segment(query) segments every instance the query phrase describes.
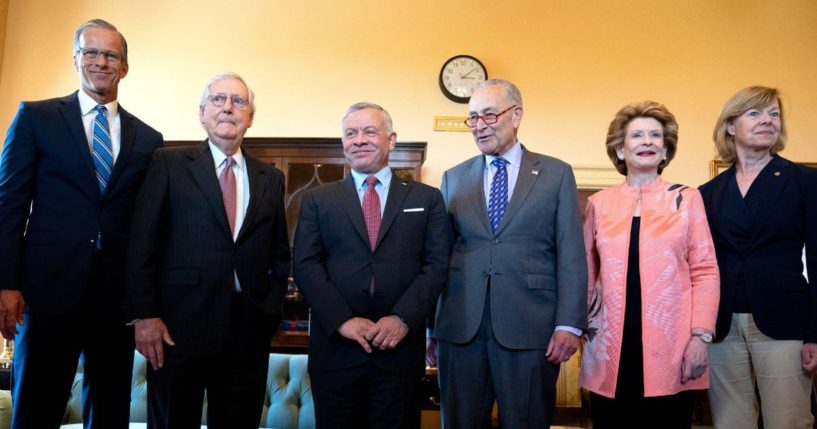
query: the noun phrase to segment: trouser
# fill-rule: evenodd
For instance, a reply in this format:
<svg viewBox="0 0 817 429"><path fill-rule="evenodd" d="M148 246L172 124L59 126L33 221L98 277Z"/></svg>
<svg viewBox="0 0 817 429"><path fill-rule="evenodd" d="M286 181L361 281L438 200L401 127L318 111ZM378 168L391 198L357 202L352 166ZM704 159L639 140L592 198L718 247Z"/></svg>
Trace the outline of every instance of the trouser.
<svg viewBox="0 0 817 429"><path fill-rule="evenodd" d="M812 387L812 378L803 370L800 354L803 342L794 340L776 340L761 333L755 324L752 315L748 313L733 314L729 333L725 339L710 346L710 389L708 394L715 429L749 429L758 427L758 412L762 414L764 429L788 429L811 428L814 423L810 408L810 398Z"/></svg>

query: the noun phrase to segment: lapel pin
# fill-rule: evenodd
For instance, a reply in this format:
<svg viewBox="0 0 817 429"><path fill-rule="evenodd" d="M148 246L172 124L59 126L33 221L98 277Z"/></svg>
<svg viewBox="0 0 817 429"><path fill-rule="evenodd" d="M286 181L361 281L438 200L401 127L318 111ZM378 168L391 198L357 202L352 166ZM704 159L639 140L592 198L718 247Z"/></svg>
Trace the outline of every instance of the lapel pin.
<svg viewBox="0 0 817 429"><path fill-rule="evenodd" d="M774 176L779 176L782 174L778 171L775 171L774 174Z"/></svg>
<svg viewBox="0 0 817 429"><path fill-rule="evenodd" d="M538 170L532 170L531 173L532 175L537 176L538 176L539 172Z"/></svg>

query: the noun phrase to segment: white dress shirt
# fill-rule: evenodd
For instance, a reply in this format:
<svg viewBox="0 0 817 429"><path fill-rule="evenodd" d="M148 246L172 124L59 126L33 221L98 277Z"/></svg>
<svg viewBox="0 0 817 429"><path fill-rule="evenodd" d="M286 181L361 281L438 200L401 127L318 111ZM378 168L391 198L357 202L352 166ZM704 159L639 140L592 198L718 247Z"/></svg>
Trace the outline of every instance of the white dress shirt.
<svg viewBox="0 0 817 429"><path fill-rule="evenodd" d="M99 104L82 90L78 90L78 97L82 119L90 152L93 152L93 135L94 121L97 114L96 106ZM107 109L108 113L106 118L108 122L109 132L111 138L113 162L115 163L121 148L121 125L120 116L118 110L118 102L115 100L104 105Z"/></svg>

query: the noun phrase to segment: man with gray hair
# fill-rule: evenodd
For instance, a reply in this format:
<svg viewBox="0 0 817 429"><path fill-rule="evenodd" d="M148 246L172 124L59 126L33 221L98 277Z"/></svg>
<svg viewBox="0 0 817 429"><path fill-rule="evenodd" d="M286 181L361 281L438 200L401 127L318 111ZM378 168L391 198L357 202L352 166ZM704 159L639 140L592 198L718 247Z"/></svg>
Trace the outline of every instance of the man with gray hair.
<svg viewBox="0 0 817 429"><path fill-rule="evenodd" d="M133 355L133 329L127 325L123 310L125 290L125 257L134 198L144 178L152 151L162 145L162 135L126 111L117 101L118 86L129 70L126 39L112 24L98 18L84 23L74 33L73 62L79 78L80 90L66 97L22 103L6 135L0 166L0 333L16 343L11 380L14 428L56 428L61 424L80 356L83 360L83 420L85 428L124 428L128 426Z"/></svg>
<svg viewBox="0 0 817 429"><path fill-rule="evenodd" d="M516 137L524 112L519 89L508 81L496 79L481 83L470 98L466 124L471 130L480 154L444 172L441 188L454 229L454 250L451 256L448 282L441 295L436 315L435 337L437 341L443 422L447 429L488 429L494 400L498 404L500 424L504 428L545 428L550 426L555 406L555 387L560 363L567 361L579 347L579 337L586 326L587 269L575 180L570 166L560 160L528 151Z"/></svg>
<svg viewBox="0 0 817 429"><path fill-rule="evenodd" d="M227 73L213 77L205 85L200 102L199 119L209 138L194 147L163 148L154 154L142 190L137 197L128 256L128 313L135 326L136 349L148 359L148 428L199 427L205 391L207 395L207 424L214 428L258 428L265 392L270 341L281 321L281 305L291 264L284 206L284 176L278 169L244 152L241 147L245 133L254 121L254 95L239 74Z"/></svg>
<svg viewBox="0 0 817 429"><path fill-rule="evenodd" d="M351 171L346 179L310 190L303 196L294 243L294 278L311 309L312 320L309 349L309 366L317 429L400 428L419 428L420 414L418 384L424 372L425 320L432 310L445 279L450 247L448 222L439 190L420 183L403 180L388 167L389 155L397 143L390 116L381 106L370 103L357 103L348 109L342 120L342 146Z"/></svg>

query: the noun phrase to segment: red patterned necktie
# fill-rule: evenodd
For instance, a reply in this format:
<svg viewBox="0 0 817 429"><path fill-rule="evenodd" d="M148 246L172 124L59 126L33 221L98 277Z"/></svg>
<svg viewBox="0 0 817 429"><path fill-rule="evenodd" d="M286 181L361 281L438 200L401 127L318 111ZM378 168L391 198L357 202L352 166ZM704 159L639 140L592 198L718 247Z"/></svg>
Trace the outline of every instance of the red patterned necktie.
<svg viewBox="0 0 817 429"><path fill-rule="evenodd" d="M376 184L380 181L374 176L368 176L365 181L367 188L364 194L362 205L365 222L371 247L374 252L376 246L377 239L381 223L380 199L375 189ZM370 296L374 296L375 284L374 278L372 278L369 291Z"/></svg>
<svg viewBox="0 0 817 429"><path fill-rule="evenodd" d="M227 216L231 232L235 234L236 206L236 179L232 167L235 163L234 159L231 156L227 156L224 162L225 165L219 177L219 183L221 188L223 201Z"/></svg>
<svg viewBox="0 0 817 429"><path fill-rule="evenodd" d="M365 181L367 188L364 194L362 205L365 223L367 228L369 240L372 250L376 248L377 239L381 223L381 208L379 196L375 189L376 184L380 181L373 175L367 177Z"/></svg>

